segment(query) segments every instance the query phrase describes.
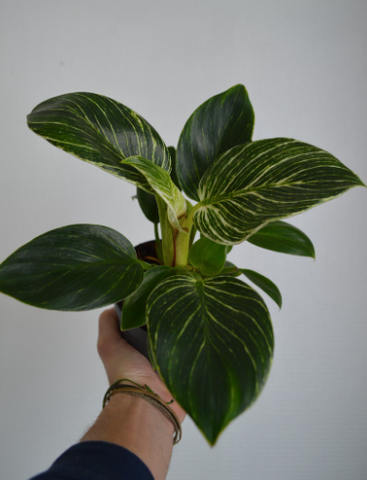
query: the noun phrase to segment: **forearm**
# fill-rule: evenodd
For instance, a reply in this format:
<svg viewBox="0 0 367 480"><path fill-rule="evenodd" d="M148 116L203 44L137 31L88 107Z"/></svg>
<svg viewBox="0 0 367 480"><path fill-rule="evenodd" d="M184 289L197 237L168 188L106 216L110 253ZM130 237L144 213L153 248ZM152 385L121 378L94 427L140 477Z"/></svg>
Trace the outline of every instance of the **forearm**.
<svg viewBox="0 0 367 480"><path fill-rule="evenodd" d="M165 480L172 452L174 427L170 421L155 407L140 397L133 397L123 393L118 393L112 397L94 424L82 438L80 442L89 441L104 441L117 444L126 448L138 456L148 467L156 480Z"/></svg>

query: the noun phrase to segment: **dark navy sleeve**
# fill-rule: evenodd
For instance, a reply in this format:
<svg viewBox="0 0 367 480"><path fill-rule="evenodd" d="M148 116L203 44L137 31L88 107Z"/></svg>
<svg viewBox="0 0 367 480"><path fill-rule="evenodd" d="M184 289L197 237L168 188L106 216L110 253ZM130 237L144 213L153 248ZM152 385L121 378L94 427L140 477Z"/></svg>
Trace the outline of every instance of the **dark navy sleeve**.
<svg viewBox="0 0 367 480"><path fill-rule="evenodd" d="M148 468L142 460L132 452L125 448L115 444L101 441L89 441L77 444L71 447L62 454L52 465L48 470L32 478L31 480L154 480L153 476Z"/></svg>

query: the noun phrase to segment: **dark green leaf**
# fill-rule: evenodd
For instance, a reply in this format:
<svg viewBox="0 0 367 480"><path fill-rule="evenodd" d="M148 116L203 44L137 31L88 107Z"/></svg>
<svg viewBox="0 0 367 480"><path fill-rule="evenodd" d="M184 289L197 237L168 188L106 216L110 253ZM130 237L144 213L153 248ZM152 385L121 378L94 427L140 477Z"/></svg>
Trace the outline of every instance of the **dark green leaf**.
<svg viewBox="0 0 367 480"><path fill-rule="evenodd" d="M177 175L177 155L176 150L173 146L169 146L168 148L171 158L171 176L172 180L179 189L181 191L182 189L179 183L179 181Z"/></svg>
<svg viewBox="0 0 367 480"><path fill-rule="evenodd" d="M352 187L365 185L356 175L332 155L316 147L292 139L277 138L266 140L262 140L235 147L220 157L207 171L200 183L199 190L200 203L196 205L193 220L199 231L216 242L227 245L231 245L241 243L270 222L298 214L340 195Z"/></svg>
<svg viewBox="0 0 367 480"><path fill-rule="evenodd" d="M148 159L169 172L171 171L170 155L166 146L158 134L148 122L129 108L107 97L91 93L80 92L67 94L52 98L36 106L27 118L29 128L37 134L43 137L52 144L114 175L144 188L150 189L144 177L133 167L119 163L125 158L138 155Z"/></svg>
<svg viewBox="0 0 367 480"><path fill-rule="evenodd" d="M199 269L202 274L206 276L210 276L218 274L224 266L226 258L226 247L212 241L206 237L202 237L193 244L189 252L189 263L196 268Z"/></svg>
<svg viewBox="0 0 367 480"><path fill-rule="evenodd" d="M260 288L272 298L277 304L281 309L282 303L282 297L280 292L278 288L271 280L260 274L252 270L246 269L240 269L236 267L232 262L226 261L224 270L220 271L220 275L224 275L233 277L237 277L243 274L251 281ZM237 270L233 271L230 271L230 267Z"/></svg>
<svg viewBox="0 0 367 480"><path fill-rule="evenodd" d="M309 237L301 231L301 230L290 224L282 221L276 221L268 224L263 227L258 231L248 238L248 242L262 248L282 253L310 257L315 259L315 249Z"/></svg>
<svg viewBox="0 0 367 480"><path fill-rule="evenodd" d="M197 108L185 125L179 140L177 153L178 161L177 172L180 183L185 193L192 199L199 200L198 192L199 182L206 171L220 155L235 146L251 141L254 124L254 112L244 85L236 85L228 90L211 98Z"/></svg>
<svg viewBox="0 0 367 480"><path fill-rule="evenodd" d="M159 216L157 204L155 197L155 195L151 194L144 190L137 187L137 197L140 207L147 219L154 223L159 223Z"/></svg>
<svg viewBox="0 0 367 480"><path fill-rule="evenodd" d="M278 288L271 280L264 276L252 270L246 269L239 269L247 278L269 295L279 307L280 309L282 306L282 297L280 292Z"/></svg>
<svg viewBox="0 0 367 480"><path fill-rule="evenodd" d="M224 275L233 277L237 277L242 275L242 273L233 263L226 260L225 265L223 269L220 273L220 275Z"/></svg>
<svg viewBox="0 0 367 480"><path fill-rule="evenodd" d="M126 330L139 327L147 323L145 313L147 300L150 294L158 284L162 282L165 279L175 274L176 272L173 268L166 266L157 266L145 272L143 281L135 291L125 299L122 310L121 325L121 330Z"/></svg>
<svg viewBox="0 0 367 480"><path fill-rule="evenodd" d="M97 308L116 303L130 294L139 286L143 277L143 268L138 262L134 248L124 236L111 228L98 225L79 224L62 227L43 234L17 250L0 265L0 291L30 305L52 310L79 311Z"/></svg>
<svg viewBox="0 0 367 480"><path fill-rule="evenodd" d="M236 266L231 262L227 260L226 259L225 266L229 266L234 267Z"/></svg>
<svg viewBox="0 0 367 480"><path fill-rule="evenodd" d="M273 353L273 333L269 313L265 304L258 293L238 279L229 277L219 276L204 281L197 275L177 275L167 279L157 286L148 299L148 333L160 375L175 399L188 413L205 436L211 445L215 443L221 431L236 417L252 404L259 394L267 378Z"/></svg>

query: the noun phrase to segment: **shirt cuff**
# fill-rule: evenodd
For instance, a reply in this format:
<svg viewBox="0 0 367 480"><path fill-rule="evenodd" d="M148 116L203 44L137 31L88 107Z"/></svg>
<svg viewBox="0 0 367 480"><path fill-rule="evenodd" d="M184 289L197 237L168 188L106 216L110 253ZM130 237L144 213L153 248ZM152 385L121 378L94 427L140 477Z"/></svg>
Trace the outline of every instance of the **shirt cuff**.
<svg viewBox="0 0 367 480"><path fill-rule="evenodd" d="M125 480L154 480L150 471L143 461L136 455L124 447L112 443L101 441L87 441L74 445L64 452L52 465L47 471L32 478L31 480L46 480L55 478L59 478L77 480L120 480L123 478Z"/></svg>

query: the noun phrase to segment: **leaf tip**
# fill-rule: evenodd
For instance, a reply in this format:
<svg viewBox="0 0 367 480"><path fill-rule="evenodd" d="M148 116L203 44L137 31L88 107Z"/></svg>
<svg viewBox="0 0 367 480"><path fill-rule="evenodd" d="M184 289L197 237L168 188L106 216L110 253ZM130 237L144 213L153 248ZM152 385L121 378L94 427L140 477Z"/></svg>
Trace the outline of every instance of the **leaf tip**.
<svg viewBox="0 0 367 480"><path fill-rule="evenodd" d="M211 448L215 446L219 437L221 432L219 432L216 434L210 435L212 436L207 436L207 435L203 430L202 432L204 436L204 437Z"/></svg>
<svg viewBox="0 0 367 480"><path fill-rule="evenodd" d="M247 91L246 88L243 84L239 83L232 86L232 87L228 89L228 92L238 90L244 90L246 93L247 95Z"/></svg>
<svg viewBox="0 0 367 480"><path fill-rule="evenodd" d="M274 302L276 303L279 308L279 312L281 310L282 306L282 297L280 291L278 291L278 295L273 297Z"/></svg>
<svg viewBox="0 0 367 480"><path fill-rule="evenodd" d="M349 188L357 187L359 186L367 188L367 185L353 172L352 172L354 176L355 182L351 183L350 187Z"/></svg>

